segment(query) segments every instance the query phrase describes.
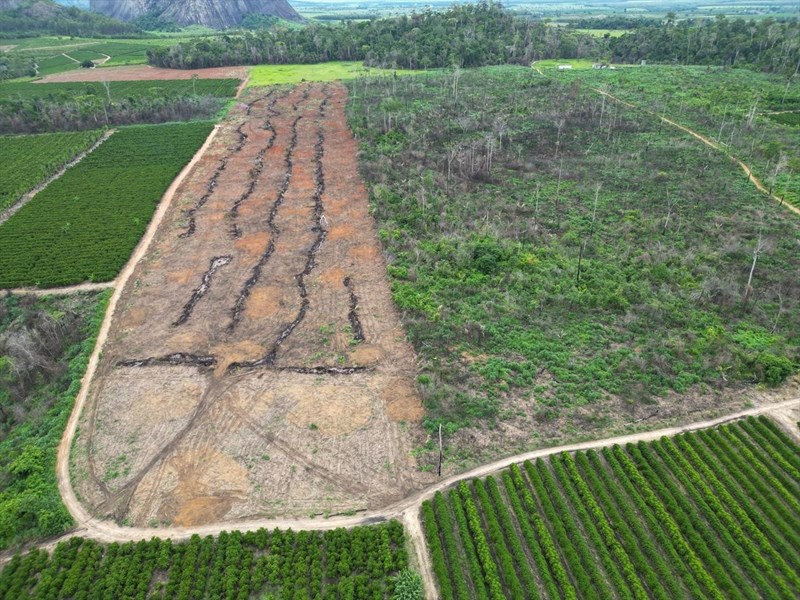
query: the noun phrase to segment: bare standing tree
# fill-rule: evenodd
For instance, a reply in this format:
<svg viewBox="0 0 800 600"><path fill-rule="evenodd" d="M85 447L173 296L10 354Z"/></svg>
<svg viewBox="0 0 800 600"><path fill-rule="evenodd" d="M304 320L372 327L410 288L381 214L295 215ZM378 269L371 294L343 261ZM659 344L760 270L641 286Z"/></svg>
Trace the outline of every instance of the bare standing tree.
<svg viewBox="0 0 800 600"><path fill-rule="evenodd" d="M753 258L747 284L745 290L743 300L743 305L746 305L752 292L752 280L759 256L763 251L766 245L764 240L762 231L760 229L759 232L758 239L754 248L753 254Z"/></svg>

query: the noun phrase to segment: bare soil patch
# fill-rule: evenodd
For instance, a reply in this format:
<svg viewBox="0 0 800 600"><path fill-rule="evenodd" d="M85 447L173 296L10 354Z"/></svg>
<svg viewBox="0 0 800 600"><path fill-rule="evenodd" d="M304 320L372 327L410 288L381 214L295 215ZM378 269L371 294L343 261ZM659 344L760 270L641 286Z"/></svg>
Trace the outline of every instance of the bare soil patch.
<svg viewBox="0 0 800 600"><path fill-rule="evenodd" d="M110 81L155 80L187 80L195 76L201 79L244 79L247 75L247 69L243 67L219 67L191 70L166 69L143 65L127 65L129 66L109 67L97 69L84 69L48 75L34 83L77 82Z"/></svg>
<svg viewBox="0 0 800 600"><path fill-rule="evenodd" d="M345 124L346 88L338 85L304 85L287 91L251 89L229 116L205 156L181 185L148 251L123 290L82 418L73 458L75 488L94 514L141 526L154 523L190 526L238 519L379 508L402 499L432 481L432 475L421 473L410 451L421 436L422 405L414 387L415 361L393 306L375 228L368 213L367 194L358 175L357 146Z"/></svg>

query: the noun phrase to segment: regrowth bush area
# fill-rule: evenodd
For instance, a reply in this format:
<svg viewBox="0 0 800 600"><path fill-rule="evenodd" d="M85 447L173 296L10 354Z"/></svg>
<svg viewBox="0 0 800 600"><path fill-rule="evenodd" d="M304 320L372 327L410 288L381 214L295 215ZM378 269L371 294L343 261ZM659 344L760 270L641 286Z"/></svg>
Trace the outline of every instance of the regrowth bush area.
<svg viewBox="0 0 800 600"><path fill-rule="evenodd" d="M499 600L537 597L560 598L711 598L778 599L798 597L800 586L800 449L771 421L763 417L660 441L557 456L513 466L497 477L461 483L458 488L422 504L423 523L442 600L472 598Z"/></svg>
<svg viewBox="0 0 800 600"><path fill-rule="evenodd" d="M435 76L347 82L351 92L350 121L361 142L363 176L370 186L372 208L387 255L394 299L421 362L420 384L432 428L443 422L448 432L466 426L534 418L541 424L571 413L570 408L597 404L592 421L572 410L582 427L595 428L650 413L663 395L756 382L778 384L796 370L800 340L798 223L756 191L729 159L648 115L610 102L578 82L564 84L526 69L503 67Z"/></svg>
<svg viewBox="0 0 800 600"><path fill-rule="evenodd" d="M81 133L57 133L32 136L8 136L0 137L0 145L3 149L3 159L0 163L0 212L12 205L24 194L55 173L65 164L97 141L103 135L100 130Z"/></svg>
<svg viewBox="0 0 800 600"><path fill-rule="evenodd" d="M800 76L788 77L753 72L748 70L693 67L649 67L632 69L598 70L558 74L565 80L582 80L585 85L601 88L624 100L657 112L701 133L749 165L762 182L777 195L800 206L800 112Z"/></svg>
<svg viewBox="0 0 800 600"><path fill-rule="evenodd" d="M55 468L57 447L77 395L111 292L54 297L6 296L0 300L0 548L63 532L74 523L62 503L56 480Z"/></svg>
<svg viewBox="0 0 800 600"><path fill-rule="evenodd" d="M213 118L222 107L226 99L234 96L239 83L236 79L199 79L184 81L131 81L100 83L7 83L0 86L0 133L32 133L59 130L80 130L111 126L147 123L151 124Z"/></svg>
<svg viewBox="0 0 800 600"><path fill-rule="evenodd" d="M203 143L213 127L210 122L196 122L123 128L115 133L96 150L45 189L0 227L0 289L25 286L56 287L88 281L111 281L125 263L147 227L155 209L166 189Z"/></svg>
<svg viewBox="0 0 800 600"><path fill-rule="evenodd" d="M44 551L36 550L24 556L16 555L0 574L0 596L7 598L159 598L181 600L192 598L232 599L257 597L278 600L303 598L376 600L393 598L396 577L400 593L407 593L410 578L406 571L407 560L403 527L396 520L385 524L321 532L291 531L222 532L217 538L193 536L188 542L180 543L156 539L135 543L103 545L90 540L74 538L57 546L51 555ZM423 596L398 595L397 598L417 600Z"/></svg>

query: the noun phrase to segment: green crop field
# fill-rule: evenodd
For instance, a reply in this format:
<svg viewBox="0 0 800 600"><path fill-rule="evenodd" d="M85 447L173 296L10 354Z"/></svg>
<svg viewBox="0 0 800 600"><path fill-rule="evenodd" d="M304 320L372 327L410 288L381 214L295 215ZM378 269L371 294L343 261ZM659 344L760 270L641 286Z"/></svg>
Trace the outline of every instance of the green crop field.
<svg viewBox="0 0 800 600"><path fill-rule="evenodd" d="M51 176L61 167L100 138L102 131L91 131L87 132L42 134L29 136L0 136L0 146L3 150L3 159L0 163L0 212L8 207L39 183Z"/></svg>
<svg viewBox="0 0 800 600"><path fill-rule="evenodd" d="M49 83L15 82L0 84L0 99L56 98L72 98L89 95L106 97L109 92L113 101L140 96L175 96L191 94L208 95L224 98L234 96L240 82L236 79L197 79L196 81L186 80L130 81L108 82L108 92L103 84L99 82Z"/></svg>
<svg viewBox="0 0 800 600"><path fill-rule="evenodd" d="M390 600L395 590L395 580L407 566L404 530L397 521L386 524L321 532L266 531L222 533L218 538L193 536L188 542L174 543L157 539L135 543L105 545L76 537L57 546L51 555L44 551L34 551L23 556L17 555L0 573L0 598L157 598L174 599L205 598L261 598L279 600L307 598L329 599Z"/></svg>
<svg viewBox="0 0 800 600"><path fill-rule="evenodd" d="M387 256L393 296L420 362L419 382L431 432L441 423L454 445L445 453L459 466L497 454L620 429L658 410L658 419L709 393L718 409L755 381L775 386L797 371L800 345L799 220L757 191L732 161L687 134L662 124L653 115L606 100L578 78L545 77L528 68L501 67L456 73L371 81L350 80L349 121L360 143L362 172L370 190L372 209ZM473 428L492 442L473 444L464 428ZM750 289L746 284L760 236L762 243Z"/></svg>
<svg viewBox="0 0 800 600"><path fill-rule="evenodd" d="M289 65L258 65L251 68L251 74L248 86L260 86L290 84L295 84L305 81L324 81L343 80L366 76L370 74L403 75L419 73L417 71L401 70L383 70L365 67L361 62L328 62L317 64Z"/></svg>
<svg viewBox="0 0 800 600"><path fill-rule="evenodd" d="M459 487L422 504L422 517L442 600L472 598L499 600L538 597L561 598L711 598L782 599L799 597L800 585L800 448L769 420L761 416L725 426L648 443L557 456L513 466L497 477L460 483Z"/></svg>
<svg viewBox="0 0 800 600"><path fill-rule="evenodd" d="M61 500L55 470L57 448L81 384L111 292L89 292L67 296L30 297L6 296L0 299L0 550L36 539L62 533L74 524ZM13 597L1 592L0 597Z"/></svg>
<svg viewBox="0 0 800 600"><path fill-rule="evenodd" d="M38 67L37 71L40 76L44 76L79 68L79 65L73 60L60 54L57 55L37 60Z"/></svg>
<svg viewBox="0 0 800 600"><path fill-rule="evenodd" d="M211 122L124 127L108 139L102 146L48 187L0 227L0 288L25 286L54 287L86 281L110 281L116 276L143 234L161 197L169 185L202 144L212 128Z"/></svg>

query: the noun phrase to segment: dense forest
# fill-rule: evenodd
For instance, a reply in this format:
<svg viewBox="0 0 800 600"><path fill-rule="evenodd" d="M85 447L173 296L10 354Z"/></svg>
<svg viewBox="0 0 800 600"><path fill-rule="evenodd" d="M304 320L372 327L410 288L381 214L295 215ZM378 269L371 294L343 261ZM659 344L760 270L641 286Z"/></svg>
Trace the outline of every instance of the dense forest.
<svg viewBox="0 0 800 600"><path fill-rule="evenodd" d="M335 60L364 60L367 65L413 69L458 66L473 67L491 64L528 64L532 61L548 58L571 58L592 57L602 51L602 40L570 29L552 27L543 22L521 19L492 1L455 6L447 12L425 12L402 17L364 22L348 22L342 25L313 25L303 28L276 28L234 36L224 36L216 40L194 40L167 48L155 48L147 53L151 64L172 68L196 68L240 64L266 64L314 63Z"/></svg>
<svg viewBox="0 0 800 600"><path fill-rule="evenodd" d="M798 69L800 58L800 24L797 20L779 21L772 19L755 20L731 19L720 16L713 20L677 21L667 20L664 24L641 27L632 32L610 40L612 59L616 62L637 62L642 59L662 63L716 65L729 66L752 66L759 70L791 74Z"/></svg>
<svg viewBox="0 0 800 600"><path fill-rule="evenodd" d="M551 58L584 58L620 62L648 61L687 64L710 64L726 66L750 66L763 71L793 73L800 58L800 23L796 20L730 20L722 17L712 20L688 20L676 22L670 13L665 21L627 19L613 24L622 28L636 27L620 37L599 37L580 32L574 27L557 27L547 22L522 18L490 0L479 3L455 6L446 12L427 11L391 19L291 28L278 27L236 35L227 35L214 40L196 39L170 47L154 48L147 53L151 64L171 68L197 68L223 65L313 63L335 60L363 60L369 66L415 69L458 66L469 67L499 64L529 64L533 61Z"/></svg>
<svg viewBox="0 0 800 600"><path fill-rule="evenodd" d="M32 37L38 35L55 35L83 37L117 36L124 35L130 37L140 31L137 27L99 14L81 10L75 7L60 6L51 0L24 0L15 8L0 11L0 34L10 37Z"/></svg>

